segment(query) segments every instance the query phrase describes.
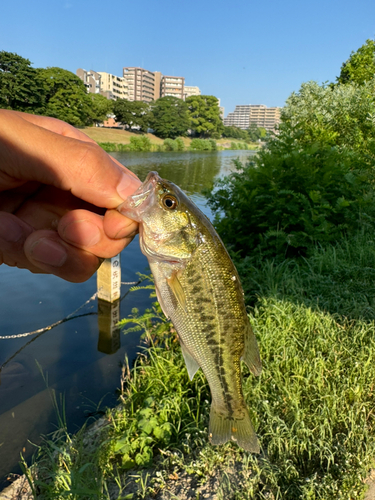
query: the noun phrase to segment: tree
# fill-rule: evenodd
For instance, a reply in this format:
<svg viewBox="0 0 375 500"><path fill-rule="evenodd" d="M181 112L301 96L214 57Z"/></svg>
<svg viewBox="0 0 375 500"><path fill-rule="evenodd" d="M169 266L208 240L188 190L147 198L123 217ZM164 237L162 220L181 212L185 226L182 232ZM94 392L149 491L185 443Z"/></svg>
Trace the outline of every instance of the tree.
<svg viewBox="0 0 375 500"><path fill-rule="evenodd" d="M220 116L220 111L217 98L213 96L203 95L198 95L196 96L191 96L186 99L190 114L191 122L191 128L196 135L205 138L210 137L219 138L224 128L222 120Z"/></svg>
<svg viewBox="0 0 375 500"><path fill-rule="evenodd" d="M54 117L67 122L75 126L82 126L86 125L92 121L92 101L86 91L86 88L82 80L71 72L58 67L51 67L44 69L38 69L38 78L44 89L46 102L43 111L43 115Z"/></svg>
<svg viewBox="0 0 375 500"><path fill-rule="evenodd" d="M119 99L113 103L113 111L115 115L116 121L120 122L126 128L130 129L133 127L138 128L142 131L147 131L148 124L149 106L147 103L140 101L131 101L124 99Z"/></svg>
<svg viewBox="0 0 375 500"><path fill-rule="evenodd" d="M151 112L149 118L149 126L153 129L156 136L163 138L170 138L174 139L179 136L185 136L190 125L188 105L181 99L171 96L167 96L159 99L151 106Z"/></svg>
<svg viewBox="0 0 375 500"><path fill-rule="evenodd" d="M246 130L248 138L252 141L255 142L259 140L260 139L265 139L267 132L263 127L257 127L255 123L252 123L248 129Z"/></svg>
<svg viewBox="0 0 375 500"><path fill-rule="evenodd" d="M113 111L113 101L100 94L96 94L90 93L89 96L92 102L91 107L91 118L94 123L100 123L106 120L108 115Z"/></svg>
<svg viewBox="0 0 375 500"><path fill-rule="evenodd" d="M363 46L360 47L356 52L352 52L349 58L342 66L340 75L337 79L339 83L343 84L350 83L356 83L360 85L373 79L375 74L375 40L368 39Z"/></svg>
<svg viewBox="0 0 375 500"><path fill-rule="evenodd" d="M238 128L240 127L232 126L224 126L223 129L222 136L226 138L233 138L237 139L246 140L248 139L248 136L245 130Z"/></svg>
<svg viewBox="0 0 375 500"><path fill-rule="evenodd" d="M44 102L44 92L42 87L37 78L38 70L31 67L30 61L14 53L4 51L0 51L0 108L3 108L36 113L40 112Z"/></svg>
<svg viewBox="0 0 375 500"><path fill-rule="evenodd" d="M343 85L320 85L315 82L303 83L299 92L293 92L287 100L281 116L278 139L274 145L290 139L296 144L307 146L315 144L335 146L341 149L358 151L369 159L375 157L375 79L360 85L350 83Z"/></svg>

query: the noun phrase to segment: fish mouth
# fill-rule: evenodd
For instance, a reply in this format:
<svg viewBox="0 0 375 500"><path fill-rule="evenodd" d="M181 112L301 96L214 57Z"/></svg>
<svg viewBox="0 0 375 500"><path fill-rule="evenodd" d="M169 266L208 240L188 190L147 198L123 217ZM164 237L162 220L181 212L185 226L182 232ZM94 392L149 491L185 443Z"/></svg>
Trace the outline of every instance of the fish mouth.
<svg viewBox="0 0 375 500"><path fill-rule="evenodd" d="M158 173L154 171L150 171L145 180L141 186L130 196L121 204L116 209L123 215L138 222L141 222L142 216L143 213L148 206L151 201L152 196L149 196L154 192L156 184L161 180Z"/></svg>

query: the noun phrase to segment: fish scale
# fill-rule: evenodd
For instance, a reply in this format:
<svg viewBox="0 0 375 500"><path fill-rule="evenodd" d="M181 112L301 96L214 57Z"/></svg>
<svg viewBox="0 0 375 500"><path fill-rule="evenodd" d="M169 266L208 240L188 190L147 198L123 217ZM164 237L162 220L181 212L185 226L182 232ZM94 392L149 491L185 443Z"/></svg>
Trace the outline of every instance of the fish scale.
<svg viewBox="0 0 375 500"><path fill-rule="evenodd" d="M140 223L140 243L142 252L147 256L155 281L157 296L165 315L170 318L178 334L185 362L191 379L199 368L203 370L210 387L212 398L209 429L209 436L212 444L220 444L232 439L247 451L259 452L259 444L251 422L242 391L241 358L256 376L261 373L261 363L257 343L249 322L244 302L243 293L238 274L222 242L210 222L187 196L174 184L159 177L157 173L151 172L137 192L118 208L120 212Z"/></svg>

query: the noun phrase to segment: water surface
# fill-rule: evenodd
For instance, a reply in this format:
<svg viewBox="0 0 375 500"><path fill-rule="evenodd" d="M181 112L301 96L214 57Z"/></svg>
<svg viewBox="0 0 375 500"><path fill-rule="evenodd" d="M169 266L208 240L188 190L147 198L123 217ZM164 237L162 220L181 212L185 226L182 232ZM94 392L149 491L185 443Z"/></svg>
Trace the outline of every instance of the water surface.
<svg viewBox="0 0 375 500"><path fill-rule="evenodd" d="M55 277L46 275L33 275L29 271L0 266L0 382L0 490L8 484L5 479L8 472L19 472L18 463L21 451L28 461L36 448L30 443L40 443L40 434L47 434L55 429L56 416L51 403L50 393L46 386L55 390L58 396L64 395L68 427L71 432L79 428L90 414L94 414L101 399L102 405L112 406L116 404L116 390L119 386L120 374L120 365L126 354L132 361L139 350L139 334L120 335L121 346L115 341L111 350L100 335L98 324L98 300L93 300L79 311L80 316L39 335L34 335L6 340L1 337L26 333L48 326L64 318L85 303L96 291L96 275L83 284L72 284ZM218 177L228 174L233 168L233 159L238 157L243 161L254 153L249 151L225 151L221 152L161 153L112 153L116 158L139 176L142 181L150 170L157 170L161 177L171 180L185 190L208 217L212 215L201 192L203 188L209 188ZM137 272L148 272L147 260L140 252L137 238L121 255L122 282L133 282L137 280ZM134 306L143 311L151 302L147 291L131 292L121 301L121 317L127 317ZM122 286L122 296L130 288L126 285Z"/></svg>

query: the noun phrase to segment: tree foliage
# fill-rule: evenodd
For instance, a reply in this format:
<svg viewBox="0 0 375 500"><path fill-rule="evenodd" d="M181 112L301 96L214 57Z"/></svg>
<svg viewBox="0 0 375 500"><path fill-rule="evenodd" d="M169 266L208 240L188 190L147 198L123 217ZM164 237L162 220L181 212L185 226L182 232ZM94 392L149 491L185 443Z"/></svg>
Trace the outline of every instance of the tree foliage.
<svg viewBox="0 0 375 500"><path fill-rule="evenodd" d="M248 136L247 131L235 126L224 126L223 129L222 133L222 137L227 138L233 138L237 139L246 140L248 139Z"/></svg>
<svg viewBox="0 0 375 500"><path fill-rule="evenodd" d="M142 131L147 131L148 125L149 108L149 104L145 103L141 101L131 101L124 99L119 99L113 103L113 111L115 115L116 121L122 124L125 128L129 129L134 128L138 128Z"/></svg>
<svg viewBox="0 0 375 500"><path fill-rule="evenodd" d="M261 139L265 139L267 133L265 129L261 127L258 128L253 122L248 129L241 129L235 126L225 126L222 133L222 137L239 139L243 141L248 141L255 142Z"/></svg>
<svg viewBox="0 0 375 500"><path fill-rule="evenodd" d="M375 40L368 39L363 46L360 47L356 52L352 52L349 58L342 66L340 75L337 79L340 84L352 83L363 84L373 79L375 74Z"/></svg>
<svg viewBox="0 0 375 500"><path fill-rule="evenodd" d="M257 127L256 124L252 123L248 129L246 131L249 138L252 142L255 142L259 140L264 140L267 136L267 130L262 127Z"/></svg>
<svg viewBox="0 0 375 500"><path fill-rule="evenodd" d="M58 67L51 67L44 69L38 69L38 79L44 89L45 97L45 105L43 114L60 119L75 126L83 126L90 123L92 102L81 79L69 71Z"/></svg>
<svg viewBox="0 0 375 500"><path fill-rule="evenodd" d="M220 110L218 104L219 102L217 98L213 96L203 95L199 95L195 96L191 96L186 99L190 114L191 126L192 131L198 136L204 138L219 138L224 128L223 122L220 116Z"/></svg>
<svg viewBox="0 0 375 500"><path fill-rule="evenodd" d="M105 121L107 117L113 110L113 101L100 94L94 94L90 93L89 96L91 100L91 118L94 123L101 123Z"/></svg>
<svg viewBox="0 0 375 500"><path fill-rule="evenodd" d="M31 67L30 61L14 53L4 51L0 51L0 108L37 113L41 111L44 101L44 94L43 89L37 78L37 70Z"/></svg>
<svg viewBox="0 0 375 500"><path fill-rule="evenodd" d="M362 85L350 84L333 86L325 85L319 85L315 82L303 83L299 92L293 92L287 100L286 105L282 112L278 141L272 144L281 144L286 140L293 139L295 145L306 146L316 144L337 146L341 149L354 150L373 159L375 152L375 79Z"/></svg>
<svg viewBox="0 0 375 500"><path fill-rule="evenodd" d="M14 53L0 51L0 107L4 108L50 116L63 120L75 126L81 126L103 121L111 109L113 103L101 95L87 94L85 86L79 78L69 71L56 67L35 69L31 67L30 61Z"/></svg>
<svg viewBox="0 0 375 500"><path fill-rule="evenodd" d="M153 130L156 136L163 138L169 138L174 139L180 136L184 136L186 135L190 125L190 119L188 109L188 105L181 99L171 96L166 96L155 101L151 107L151 112L149 116L149 125Z"/></svg>

